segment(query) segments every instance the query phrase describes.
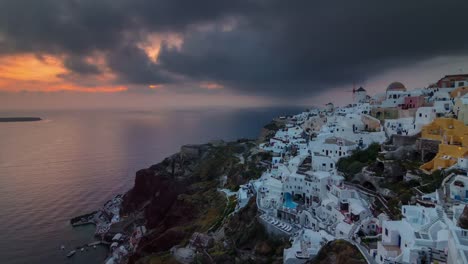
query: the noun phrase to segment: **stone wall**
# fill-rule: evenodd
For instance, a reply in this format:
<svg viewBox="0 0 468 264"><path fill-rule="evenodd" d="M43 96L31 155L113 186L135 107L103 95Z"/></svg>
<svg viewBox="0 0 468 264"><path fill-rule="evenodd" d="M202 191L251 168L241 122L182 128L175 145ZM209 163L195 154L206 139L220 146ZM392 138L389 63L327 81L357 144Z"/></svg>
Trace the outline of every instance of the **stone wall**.
<svg viewBox="0 0 468 264"><path fill-rule="evenodd" d="M265 230L268 234L278 238L288 238L289 236L288 234L271 225L271 224L262 219L263 218L258 217L258 219L259 223L263 225L265 228Z"/></svg>
<svg viewBox="0 0 468 264"><path fill-rule="evenodd" d="M440 141L421 138L416 141L416 146L418 150L421 154L421 158L424 159L425 155L429 153L437 154L439 150L439 147Z"/></svg>
<svg viewBox="0 0 468 264"><path fill-rule="evenodd" d="M397 147L410 145L414 145L420 136L420 134L418 134L413 136L397 135L392 135L392 145L396 146Z"/></svg>

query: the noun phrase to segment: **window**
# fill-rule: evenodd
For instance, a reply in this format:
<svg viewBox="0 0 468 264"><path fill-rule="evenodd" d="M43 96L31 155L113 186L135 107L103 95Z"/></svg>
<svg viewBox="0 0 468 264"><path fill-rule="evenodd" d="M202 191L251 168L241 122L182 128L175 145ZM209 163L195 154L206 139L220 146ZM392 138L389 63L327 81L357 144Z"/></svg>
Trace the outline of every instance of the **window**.
<svg viewBox="0 0 468 264"><path fill-rule="evenodd" d="M385 235L388 236L388 230L389 229L385 228Z"/></svg>

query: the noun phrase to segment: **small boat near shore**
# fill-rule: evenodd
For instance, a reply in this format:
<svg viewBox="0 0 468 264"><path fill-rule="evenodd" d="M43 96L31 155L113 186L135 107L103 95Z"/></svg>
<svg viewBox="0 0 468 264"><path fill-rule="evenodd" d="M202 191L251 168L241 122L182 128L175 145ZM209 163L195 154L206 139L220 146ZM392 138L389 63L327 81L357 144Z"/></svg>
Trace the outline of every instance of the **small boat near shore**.
<svg viewBox="0 0 468 264"><path fill-rule="evenodd" d="M68 258L73 256L76 252L77 251L73 250L71 251L67 254L67 256Z"/></svg>

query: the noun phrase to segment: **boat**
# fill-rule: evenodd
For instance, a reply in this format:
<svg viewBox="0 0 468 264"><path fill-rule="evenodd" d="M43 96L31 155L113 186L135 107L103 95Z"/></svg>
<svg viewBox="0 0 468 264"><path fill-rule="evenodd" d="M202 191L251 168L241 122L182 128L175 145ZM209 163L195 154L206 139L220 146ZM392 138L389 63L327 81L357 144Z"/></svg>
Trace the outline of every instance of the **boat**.
<svg viewBox="0 0 468 264"><path fill-rule="evenodd" d="M60 249L63 250L65 249L65 246L63 245L61 245Z"/></svg>
<svg viewBox="0 0 468 264"><path fill-rule="evenodd" d="M84 248L81 248L81 252L85 251L84 250Z"/></svg>
<svg viewBox="0 0 468 264"><path fill-rule="evenodd" d="M96 245L93 245L93 248L96 249Z"/></svg>
<svg viewBox="0 0 468 264"><path fill-rule="evenodd" d="M67 255L67 257L69 257L73 256L76 252L77 251L74 250L70 251Z"/></svg>

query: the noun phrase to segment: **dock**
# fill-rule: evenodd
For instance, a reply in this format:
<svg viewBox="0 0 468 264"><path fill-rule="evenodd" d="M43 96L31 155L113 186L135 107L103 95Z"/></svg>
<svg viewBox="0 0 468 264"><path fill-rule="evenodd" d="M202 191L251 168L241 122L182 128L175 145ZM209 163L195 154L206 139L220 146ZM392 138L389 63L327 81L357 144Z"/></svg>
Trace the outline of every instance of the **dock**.
<svg viewBox="0 0 468 264"><path fill-rule="evenodd" d="M71 219L70 220L71 225L75 227L76 226L91 224L95 224L94 219L95 215L97 212L98 211L93 211L93 212L75 217Z"/></svg>

